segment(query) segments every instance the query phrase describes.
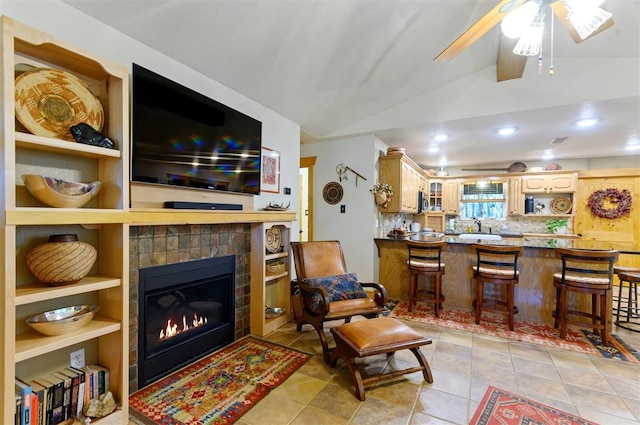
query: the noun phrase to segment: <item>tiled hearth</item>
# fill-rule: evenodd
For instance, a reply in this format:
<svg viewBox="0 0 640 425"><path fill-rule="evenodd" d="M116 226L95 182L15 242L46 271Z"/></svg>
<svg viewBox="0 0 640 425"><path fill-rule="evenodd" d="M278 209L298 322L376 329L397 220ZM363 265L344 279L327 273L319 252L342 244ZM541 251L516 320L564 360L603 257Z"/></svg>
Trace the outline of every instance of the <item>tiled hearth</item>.
<svg viewBox="0 0 640 425"><path fill-rule="evenodd" d="M250 333L249 315L251 228L250 224L217 224L215 225L185 225L135 226L130 227L130 251L129 256L130 268L129 279L130 283L129 334L130 355L129 360L129 389L131 393L138 390L138 372L137 368L138 354L138 301L139 269L154 266L184 262L227 255L236 255L236 269L235 340Z"/></svg>

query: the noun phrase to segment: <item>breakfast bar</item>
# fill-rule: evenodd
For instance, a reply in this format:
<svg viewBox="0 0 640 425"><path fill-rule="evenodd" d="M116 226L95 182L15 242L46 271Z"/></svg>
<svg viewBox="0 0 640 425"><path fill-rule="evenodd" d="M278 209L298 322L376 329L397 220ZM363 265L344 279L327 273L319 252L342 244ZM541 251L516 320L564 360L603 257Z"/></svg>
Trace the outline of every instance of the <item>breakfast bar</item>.
<svg viewBox="0 0 640 425"><path fill-rule="evenodd" d="M515 291L515 302L519 310L515 320L525 320L553 325L552 313L555 302L555 293L553 283L553 273L559 270L560 264L555 255L555 248L560 247L610 250L615 248L621 252L619 263L638 262L640 250L608 242L604 243L576 238L557 237L553 235L538 237L502 237L498 239L484 239L485 235L470 236L415 233L398 238L391 237L373 239L378 249L379 265L379 282L384 285L390 299L406 300L410 276L407 266L407 240L420 240L425 241L444 240L448 243L442 259L447 268L442 281L442 290L445 297L444 308L471 310L474 297L472 278L472 266L476 263L471 246L477 242L485 244L524 246L524 254L518 261L520 279Z"/></svg>

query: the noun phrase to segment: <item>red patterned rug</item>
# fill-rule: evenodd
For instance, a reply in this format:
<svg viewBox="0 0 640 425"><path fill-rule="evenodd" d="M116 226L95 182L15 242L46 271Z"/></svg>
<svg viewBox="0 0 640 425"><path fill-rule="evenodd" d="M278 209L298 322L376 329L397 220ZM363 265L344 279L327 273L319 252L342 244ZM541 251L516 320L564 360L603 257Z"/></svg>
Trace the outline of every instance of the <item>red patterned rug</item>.
<svg viewBox="0 0 640 425"><path fill-rule="evenodd" d="M307 361L312 356L297 351L251 337L246 337L158 381L129 396L130 415L134 422L145 424L168 424L213 425L232 424L272 390L284 381Z"/></svg>
<svg viewBox="0 0 640 425"><path fill-rule="evenodd" d="M555 408L492 386L489 386L469 425L514 425L531 424L560 425L598 425L595 423Z"/></svg>
<svg viewBox="0 0 640 425"><path fill-rule="evenodd" d="M439 326L508 339L534 343L544 346L571 350L589 354L599 354L605 357L616 358L631 362L638 362L637 352L620 340L613 337L609 347L598 346L598 342L592 338L588 338L580 329L568 329L566 340L559 338L559 331L548 325L516 319L513 332L509 330L503 315L488 313L483 313L481 324L475 325L475 314L471 311L442 309L438 317L436 318L432 307L419 303L411 314L407 311L407 302L400 301L387 316Z"/></svg>

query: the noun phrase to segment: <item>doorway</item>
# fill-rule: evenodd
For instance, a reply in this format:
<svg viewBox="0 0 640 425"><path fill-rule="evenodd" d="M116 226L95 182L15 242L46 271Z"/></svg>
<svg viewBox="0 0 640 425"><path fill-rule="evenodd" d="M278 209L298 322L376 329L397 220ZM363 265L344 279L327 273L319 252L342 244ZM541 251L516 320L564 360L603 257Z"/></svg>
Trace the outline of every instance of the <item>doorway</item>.
<svg viewBox="0 0 640 425"><path fill-rule="evenodd" d="M300 159L299 182L300 191L298 211L299 235L299 241L313 241L313 168L316 161L316 156L312 157L305 157Z"/></svg>

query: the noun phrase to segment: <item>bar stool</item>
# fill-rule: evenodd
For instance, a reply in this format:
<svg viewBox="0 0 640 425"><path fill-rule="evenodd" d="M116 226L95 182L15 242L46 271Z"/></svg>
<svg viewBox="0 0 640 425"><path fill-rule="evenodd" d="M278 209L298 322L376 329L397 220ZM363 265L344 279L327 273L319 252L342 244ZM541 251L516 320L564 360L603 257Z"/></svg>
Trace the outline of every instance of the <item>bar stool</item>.
<svg viewBox="0 0 640 425"><path fill-rule="evenodd" d="M566 338L567 328L569 323L590 328L595 332L600 332L603 346L608 346L609 336L611 332L611 326L609 318L609 307L612 302L613 268L619 254L616 250L605 251L562 248L556 248L556 257L561 259L562 265L562 271L554 274L554 286L556 290L556 306L553 314L554 320L554 327L559 329L561 338ZM589 312L577 309L576 302L571 303L569 292L591 294L591 311ZM583 319L592 319L590 324Z"/></svg>
<svg viewBox="0 0 640 425"><path fill-rule="evenodd" d="M620 297L622 293L622 283L620 280L618 291L618 295L615 294L615 287L612 299L613 307L613 313L617 315L617 313L622 301L625 301L625 299L621 300ZM614 267L614 275L619 276L620 273L625 273L629 272L634 273L640 273L640 268L631 266L616 265ZM616 286L615 283L614 281L614 286Z"/></svg>
<svg viewBox="0 0 640 425"><path fill-rule="evenodd" d="M446 246L446 241L413 241L407 241L409 258L407 262L410 274L410 278L408 294L409 303L407 311L412 312L415 306L417 301L425 302L434 304L435 316L438 317L444 298L442 291L442 276L445 272L445 264L441 261L442 252ZM433 277L433 285L432 289L419 289L418 280L419 276Z"/></svg>
<svg viewBox="0 0 640 425"><path fill-rule="evenodd" d="M519 281L519 272L517 268L517 260L523 253L523 246L490 245L475 243L472 247L476 255L476 263L473 267L473 277L476 283L475 318L475 323L480 324L482 311L506 314L509 329L514 332L514 315L518 313L518 308L514 305L515 295L515 286ZM491 294L489 298L485 298L484 289L485 283L499 285L502 298L491 298L497 295Z"/></svg>
<svg viewBox="0 0 640 425"><path fill-rule="evenodd" d="M616 317L615 324L622 328L637 332L640 332L640 308L638 304L638 285L640 282L640 272L619 272L618 276L620 283L617 301ZM624 282L628 282L628 293L626 297L623 297L622 292ZM622 310L626 314L621 321L620 314ZM622 305L626 303L626 308Z"/></svg>

